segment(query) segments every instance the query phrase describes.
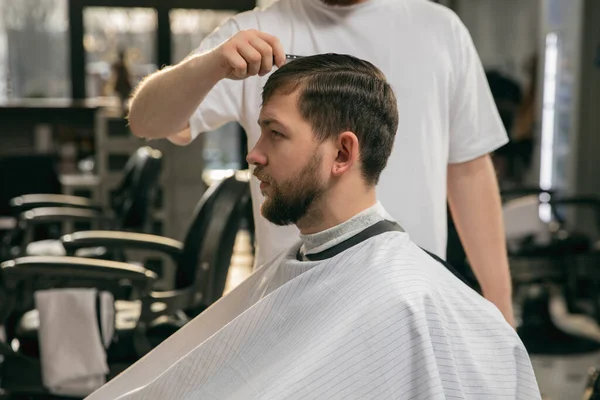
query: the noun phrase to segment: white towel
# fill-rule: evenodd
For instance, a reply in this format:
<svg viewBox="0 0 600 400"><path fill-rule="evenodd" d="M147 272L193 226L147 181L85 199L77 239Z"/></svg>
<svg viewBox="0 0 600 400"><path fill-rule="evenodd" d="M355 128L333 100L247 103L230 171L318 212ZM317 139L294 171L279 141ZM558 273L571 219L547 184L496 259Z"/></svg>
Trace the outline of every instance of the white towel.
<svg viewBox="0 0 600 400"><path fill-rule="evenodd" d="M26 247L26 255L31 256L63 256L67 255L66 251L60 240L50 239L46 240L42 240L29 243Z"/></svg>
<svg viewBox="0 0 600 400"><path fill-rule="evenodd" d="M105 377L109 370L106 359L106 349L112 340L115 320L114 301L112 294L103 292L99 294L96 289L53 289L35 292L36 307L39 313L39 331L40 353L43 383L52 394L67 396L87 396L106 382ZM98 323L98 314L102 323ZM96 312L99 304L100 312Z"/></svg>

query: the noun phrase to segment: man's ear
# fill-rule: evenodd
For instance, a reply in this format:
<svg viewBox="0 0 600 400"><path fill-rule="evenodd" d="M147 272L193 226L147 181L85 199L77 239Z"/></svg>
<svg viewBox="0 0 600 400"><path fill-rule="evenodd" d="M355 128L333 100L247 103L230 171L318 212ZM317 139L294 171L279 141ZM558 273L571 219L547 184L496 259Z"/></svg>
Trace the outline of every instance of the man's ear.
<svg viewBox="0 0 600 400"><path fill-rule="evenodd" d="M338 135L336 142L337 156L332 167L332 172L334 176L340 176L350 170L354 164L358 161L359 155L359 150L358 137L352 132L346 131Z"/></svg>

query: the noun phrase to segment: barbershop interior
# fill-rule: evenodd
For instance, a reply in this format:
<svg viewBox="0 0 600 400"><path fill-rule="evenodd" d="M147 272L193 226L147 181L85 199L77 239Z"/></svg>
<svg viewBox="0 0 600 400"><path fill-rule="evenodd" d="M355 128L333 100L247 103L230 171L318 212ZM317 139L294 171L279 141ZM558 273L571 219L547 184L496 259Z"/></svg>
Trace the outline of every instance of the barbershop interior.
<svg viewBox="0 0 600 400"><path fill-rule="evenodd" d="M240 122L224 120L184 145L136 130L130 114L133 94L146 77L185 61L210 34L235 15L290 2L312 4L319 0L0 0L0 399L115 399L129 390L101 392L103 387L137 381L147 372L147 382L169 368L166 358L177 353L177 340L191 341L197 328L182 331L248 279L259 266L256 255L261 245L261 224L249 151L255 145ZM472 38L496 112L479 117L500 120L508 139L489 153L499 192L499 213L511 282L512 325L529 358L541 397L503 397L553 400L600 399L600 101L600 0L393 0L399 3L436 3L431 12L457 16ZM446 253L437 255L466 276L472 290L483 296L479 278L485 276L472 267L463 240L448 204L443 231ZM350 395L301 397L246 395L238 392L230 396L144 396L138 398L435 398L430 397ZM377 52L409 52L392 38L382 38ZM403 114L399 104L400 125L394 146L402 146ZM416 62L412 54L397 54L396 61ZM473 208L488 208L480 199L470 198ZM425 84L415 100L431 97ZM428 213L428 204L406 213ZM489 268L502 268L502 261L491 259ZM514 370L510 363L488 369ZM166 94L164 107L177 107ZM484 395L454 398L498 399ZM459 72L478 75L476 67ZM220 319L218 311L206 318ZM413 174L401 169L393 174ZM493 224L480 218L479 225ZM466 329L477 330L475 322ZM364 0L368 3L392 0Z"/></svg>

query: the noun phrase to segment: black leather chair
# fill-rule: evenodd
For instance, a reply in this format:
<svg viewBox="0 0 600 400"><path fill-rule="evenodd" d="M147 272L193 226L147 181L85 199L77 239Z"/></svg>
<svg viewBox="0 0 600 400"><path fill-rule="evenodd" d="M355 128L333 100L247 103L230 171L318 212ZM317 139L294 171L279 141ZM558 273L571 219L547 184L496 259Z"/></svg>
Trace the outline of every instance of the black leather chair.
<svg viewBox="0 0 600 400"><path fill-rule="evenodd" d="M150 296L156 296L160 301L170 303L166 306L172 311L185 310L195 315L204 308L209 306L222 295L230 263L236 236L243 223L247 221L251 200L247 172L240 172L212 185L201 198L192 218L183 243L176 240L154 235L112 231L86 231L65 235L61 239L68 254L75 254L79 249L94 246L101 246L110 249L134 249L158 251L171 257L175 264L175 275L174 290L167 292L155 292Z"/></svg>
<svg viewBox="0 0 600 400"><path fill-rule="evenodd" d="M467 284L481 294L481 287L467 259L465 251L463 247L449 206L447 208L448 215L447 226L447 251L446 258L449 264L455 267L458 272L465 277ZM540 201L549 201L554 194L554 190L545 190L534 186L529 187L520 187L507 190L502 190L501 195L501 199L503 203L528 196L536 195L540 197Z"/></svg>
<svg viewBox="0 0 600 400"><path fill-rule="evenodd" d="M134 303L122 303L116 311L138 316L140 321L138 331L142 328L146 334L133 338L129 332L119 333L120 339L108 352L109 362L128 365L134 362L222 296L227 277L237 233L247 218L251 200L247 173L242 172L215 184L209 188L200 201L195 212L183 243L167 238L154 235L114 231L83 231L63 236L62 241L68 253L73 255L79 249L100 246L113 250L139 249L157 251L172 257L176 266L176 277L173 290L163 291L154 290L143 299L139 308ZM23 318L17 325L17 337L21 340L35 340L37 326L28 324L33 318Z"/></svg>
<svg viewBox="0 0 600 400"><path fill-rule="evenodd" d="M522 322L517 329L518 333L530 354L559 356L578 355L600 351L600 342L585 336L565 331L555 324L551 314L551 301L553 292L560 292L565 299L567 309L570 314L581 313L596 317L600 314L599 297L600 268L598 266L599 254L590 237L567 227L567 222L562 207L567 206L576 206L595 207L600 215L600 202L591 197L563 197L555 194L547 199L555 220L546 225L547 241L543 243L538 243L533 235L523 237L517 249L512 248L510 255L511 273L516 291L522 286L527 291L522 303ZM586 300L592 306L586 311L579 303ZM583 298L584 293L589 295L588 299ZM589 290L583 291L584 285Z"/></svg>
<svg viewBox="0 0 600 400"><path fill-rule="evenodd" d="M556 235L569 245L564 248L561 257L567 276L564 287L568 310L572 313L587 314L594 318L600 325L600 278L598 274L600 262L600 198L596 196L557 196L553 197L550 203L559 228ZM590 217L594 229L585 231L581 227L569 222L569 211L586 212L591 212L591 216L586 213L585 217Z"/></svg>
<svg viewBox="0 0 600 400"><path fill-rule="evenodd" d="M28 194L15 197L10 202L14 214L19 220L17 228L9 235L3 246L3 258L8 259L20 256L27 255L26 246L36 239L34 235L35 228L40 225L61 222L68 220L76 222L96 222L109 229L116 229L128 231L148 231L150 221L149 214L156 197L162 164L162 152L148 147L142 147L133 154L128 161L123 171L123 177L118 187L113 193L111 200L110 208L106 210L88 199L80 197L52 194Z"/></svg>
<svg viewBox="0 0 600 400"><path fill-rule="evenodd" d="M156 278L154 273L138 266L124 263L75 257L51 257L36 256L19 258L0 264L0 325L6 325L7 342L0 342L0 389L11 399L42 399L59 398L50 395L47 389L42 385L41 367L37 342L37 333L33 338L19 337L18 332L12 324L34 308L34 293L39 290L59 288L95 288L113 293L116 299L122 298L135 299L145 298ZM145 335L141 325L143 321L139 320L130 327L133 336ZM122 367L113 363L109 376L114 376L122 371ZM14 346L14 339L18 340L19 347Z"/></svg>

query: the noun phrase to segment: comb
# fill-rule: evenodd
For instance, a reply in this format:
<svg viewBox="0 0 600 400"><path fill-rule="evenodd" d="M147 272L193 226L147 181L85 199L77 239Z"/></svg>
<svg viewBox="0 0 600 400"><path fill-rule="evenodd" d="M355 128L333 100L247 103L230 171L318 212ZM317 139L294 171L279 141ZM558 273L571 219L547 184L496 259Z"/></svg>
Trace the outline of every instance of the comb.
<svg viewBox="0 0 600 400"><path fill-rule="evenodd" d="M300 58L301 58L304 56L291 54L286 54L286 60L294 60Z"/></svg>

